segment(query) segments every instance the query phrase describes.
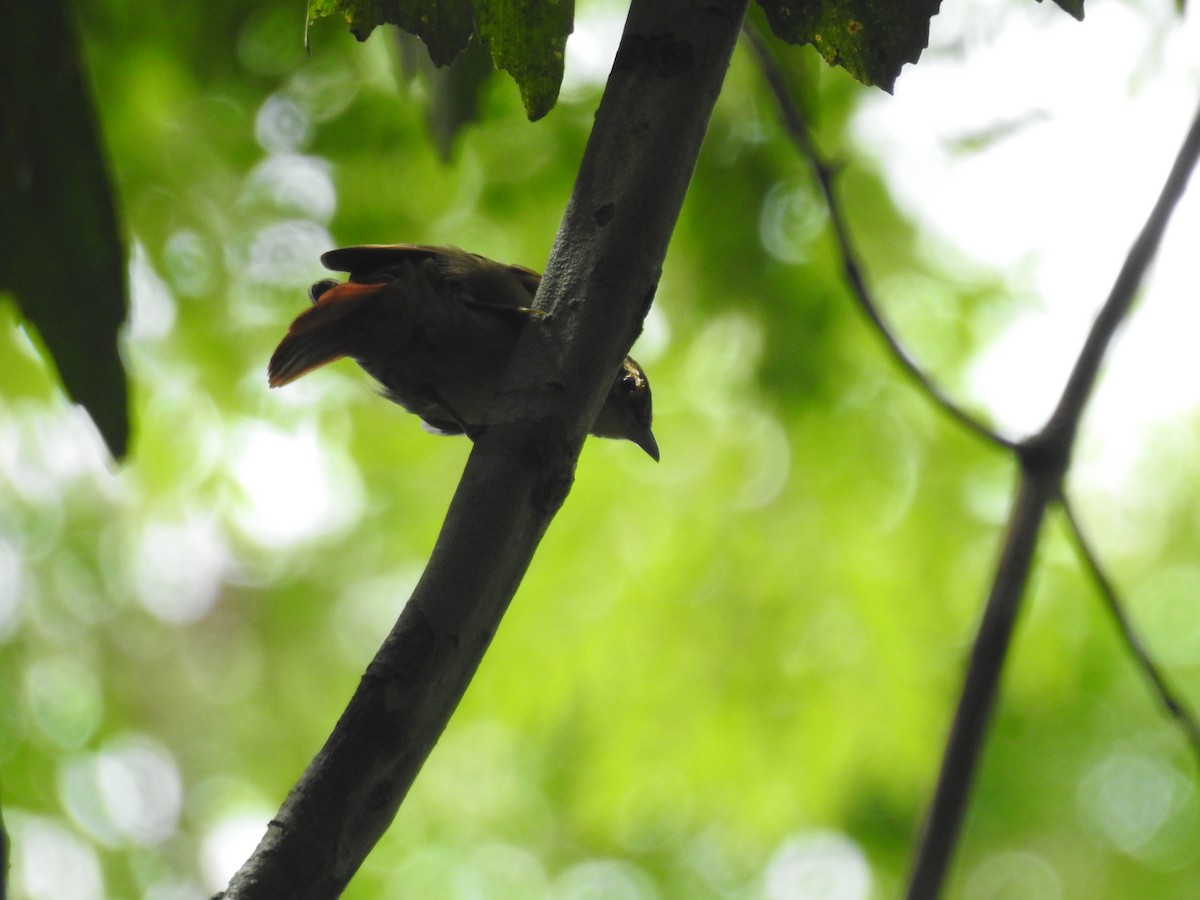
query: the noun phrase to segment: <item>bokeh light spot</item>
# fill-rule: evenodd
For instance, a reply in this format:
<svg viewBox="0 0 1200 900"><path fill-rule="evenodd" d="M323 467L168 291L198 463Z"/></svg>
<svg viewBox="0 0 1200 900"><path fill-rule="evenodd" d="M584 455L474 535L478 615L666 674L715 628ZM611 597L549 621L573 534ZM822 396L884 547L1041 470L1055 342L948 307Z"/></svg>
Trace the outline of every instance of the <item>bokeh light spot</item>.
<svg viewBox="0 0 1200 900"><path fill-rule="evenodd" d="M69 830L48 819L5 809L6 823L10 831L12 855L11 885L14 897L23 897L29 900L102 900L105 894L100 863L93 848Z"/></svg>
<svg viewBox="0 0 1200 900"><path fill-rule="evenodd" d="M185 229L172 233L163 245L163 258L167 276L176 293L185 297L202 297L213 292L217 285L217 257L216 248L197 232Z"/></svg>
<svg viewBox="0 0 1200 900"><path fill-rule="evenodd" d="M0 642L7 640L16 632L20 617L21 599L25 592L26 577L21 555L14 544L0 537Z"/></svg>
<svg viewBox="0 0 1200 900"><path fill-rule="evenodd" d="M100 688L92 671L78 659L63 657L51 657L39 660L29 667L24 679L25 701L32 719L42 733L56 745L65 749L76 749L83 746L93 735L102 717L103 700Z"/></svg>
<svg viewBox="0 0 1200 900"><path fill-rule="evenodd" d="M650 900L659 896L650 877L643 870L631 863L619 860L589 860L570 867L555 879L551 896L556 900Z"/></svg>
<svg viewBox="0 0 1200 900"><path fill-rule="evenodd" d="M182 779L171 754L156 741L142 735L127 735L109 740L98 753L77 756L66 761L59 772L59 796L74 821L97 841L107 846L156 844L174 835L182 806Z"/></svg>
<svg viewBox="0 0 1200 900"><path fill-rule="evenodd" d="M307 110L295 99L285 94L279 93L268 97L260 107L255 120L255 136L261 146L266 150L273 153L301 151L311 138L312 122Z"/></svg>
<svg viewBox="0 0 1200 900"><path fill-rule="evenodd" d="M180 624L197 621L210 610L218 595L222 579L230 564L230 556L212 517L193 516L176 523L150 521L144 525L133 560L133 579L138 600L147 611L163 621Z"/></svg>
<svg viewBox="0 0 1200 900"><path fill-rule="evenodd" d="M58 773L58 793L60 802L76 825L85 831L92 840L108 848L113 848L122 844L122 837L107 813L104 800L100 792L95 755L84 753L70 756L61 762Z"/></svg>
<svg viewBox="0 0 1200 900"><path fill-rule="evenodd" d="M252 281L280 287L297 287L309 284L315 260L333 245L332 236L321 225L305 220L289 220L265 226L254 236L248 256L246 275Z"/></svg>
<svg viewBox="0 0 1200 900"><path fill-rule="evenodd" d="M1028 852L1006 852L994 854L986 858L969 876L965 896L977 900L1060 900L1062 893L1061 883L1055 870L1041 857Z"/></svg>
<svg viewBox="0 0 1200 900"><path fill-rule="evenodd" d="M1116 752L1096 764L1081 779L1077 794L1077 807L1080 818L1092 829L1118 850L1136 856L1147 852L1181 800L1183 792L1192 790L1189 783L1165 761L1151 756L1128 752Z"/></svg>
<svg viewBox="0 0 1200 900"><path fill-rule="evenodd" d="M278 547L341 530L356 521L362 510L363 490L357 472L343 453L323 446L314 428L305 425L292 435L257 421L239 426L233 438L232 468L245 502L234 510L234 521L252 538L265 546Z"/></svg>
<svg viewBox="0 0 1200 900"><path fill-rule="evenodd" d="M299 216L326 224L336 211L337 198L328 163L320 158L289 153L278 153L270 156L253 169L248 178L242 201L255 205L269 205L280 213Z"/></svg>
<svg viewBox="0 0 1200 900"><path fill-rule="evenodd" d="M769 862L765 876L765 894L771 900L865 900L871 894L871 877L867 860L858 845L840 833L818 831L794 837L783 844Z"/></svg>
<svg viewBox="0 0 1200 900"><path fill-rule="evenodd" d="M671 326L666 313L660 304L653 304L648 312L643 324L643 329L630 353L643 365L651 364L659 359L671 345Z"/></svg>
<svg viewBox="0 0 1200 900"><path fill-rule="evenodd" d="M799 264L809 258L809 245L823 230L827 216L824 205L819 201L809 180L784 182L774 185L768 192L762 203L759 219L759 236L763 247L772 257L784 263Z"/></svg>
<svg viewBox="0 0 1200 900"><path fill-rule="evenodd" d="M170 290L153 268L142 245L135 243L130 266L130 336L137 341L151 341L160 339L170 333L176 321L176 306Z"/></svg>
<svg viewBox="0 0 1200 900"><path fill-rule="evenodd" d="M183 789L181 776L172 755L157 742L143 736L131 735L109 740L96 758L96 772L98 787L110 820L119 832L134 844L149 845L159 843L174 834L182 806Z"/></svg>

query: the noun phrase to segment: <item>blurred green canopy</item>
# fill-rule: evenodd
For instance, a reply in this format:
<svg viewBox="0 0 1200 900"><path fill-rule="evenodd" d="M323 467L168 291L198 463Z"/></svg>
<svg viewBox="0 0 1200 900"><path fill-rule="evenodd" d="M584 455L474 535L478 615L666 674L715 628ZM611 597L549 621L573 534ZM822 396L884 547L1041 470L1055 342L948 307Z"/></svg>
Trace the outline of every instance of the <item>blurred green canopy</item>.
<svg viewBox="0 0 1200 900"><path fill-rule="evenodd" d="M264 366L332 246L397 241L448 243L538 269L544 264L589 131L623 7L597 1L574 10L557 104L530 124L547 90L488 75L467 80L477 121L440 145L430 139L431 100L457 88L404 67L411 55L389 28L360 45L324 4L305 15L276 0L165 6L83 0L73 8L83 67L58 27L0 60L5 115L32 98L51 57L86 81L61 80L79 104L89 93L129 263L109 272L82 232L113 215L97 192L74 183L3 210L0 323L0 794L12 843L14 896L202 898L223 887L327 733L420 574L470 444L432 436L380 397L349 361L270 393ZM572 490L466 698L399 817L345 895L349 897L884 897L898 894L935 772L1011 490L1011 462L946 421L897 370L848 297L820 199L749 54L737 52L636 355L653 378L661 466L614 442L589 441ZM1193 764L1177 731L1159 714L1055 522L1041 547L1037 585L1022 623L948 897L1181 897L1200 879L1200 817ZM901 335L940 382L967 396L972 367L1006 325L1035 304L1019 271L999 274L965 258L892 194L860 124L873 92L805 46L776 48L825 152L844 162L838 180L861 253ZM1083 509L1146 637L1184 693L1200 697L1200 630L1197 625L1195 413L1147 437L1126 494L1081 491ZM33 313L17 262L35 260L51 299L90 309L80 340L121 347L134 437L120 470L59 383L89 405L107 445L120 452L116 357L110 349L59 353L53 313ZM89 141L65 113L46 140L66 153ZM18 143L6 128L0 157L10 193ZM94 188L105 173L77 170Z"/></svg>

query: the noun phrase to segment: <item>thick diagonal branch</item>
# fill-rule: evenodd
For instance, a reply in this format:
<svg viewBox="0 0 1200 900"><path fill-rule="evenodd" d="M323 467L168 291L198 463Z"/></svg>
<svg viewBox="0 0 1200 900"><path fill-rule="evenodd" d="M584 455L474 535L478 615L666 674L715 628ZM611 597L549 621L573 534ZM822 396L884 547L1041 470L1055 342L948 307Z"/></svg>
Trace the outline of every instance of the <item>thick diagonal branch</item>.
<svg viewBox="0 0 1200 900"><path fill-rule="evenodd" d="M288 797L258 847L231 882L226 898L328 898L339 894L390 822L468 685L550 521L567 494L587 424L593 421L619 362L637 334L657 283L660 268L744 14L747 0L634 0L616 60L537 301L552 312L550 333L530 333L518 351L488 426L477 440L426 571L327 742Z"/></svg>

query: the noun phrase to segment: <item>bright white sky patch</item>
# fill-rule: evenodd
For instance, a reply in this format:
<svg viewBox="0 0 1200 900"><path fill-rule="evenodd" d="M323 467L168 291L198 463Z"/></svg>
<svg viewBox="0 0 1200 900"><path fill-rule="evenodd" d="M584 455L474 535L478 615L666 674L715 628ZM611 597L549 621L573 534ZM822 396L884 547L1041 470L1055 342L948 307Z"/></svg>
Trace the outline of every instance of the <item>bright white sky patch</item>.
<svg viewBox="0 0 1200 900"><path fill-rule="evenodd" d="M122 499L120 484L111 467L109 454L95 425L82 408L64 401L47 407L23 399L0 410L0 484L32 504L50 504L58 501L72 483L88 479L93 486L115 501Z"/></svg>
<svg viewBox="0 0 1200 900"><path fill-rule="evenodd" d="M572 95L604 85L609 75L624 25L624 10L616 7L590 4L578 9L574 25L574 29L568 40L564 64L564 75L560 94L564 100L570 100Z"/></svg>
<svg viewBox="0 0 1200 900"><path fill-rule="evenodd" d="M934 18L931 45L917 66L905 67L893 99L879 94L864 105L854 124L862 147L876 156L898 198L941 245L950 244L987 267L1014 275L1014 288L1036 301L979 356L967 388L1015 435L1035 430L1048 414L1092 320L1153 203L1200 98L1200 25L1174 17L1169 4L1088 3L1086 22L1077 23L1052 4L1015 6L995 0L958 0ZM1117 439L1136 442L1147 426L1196 407L1200 370L1188 345L1200 325L1200 305L1195 302L1200 276L1200 258L1194 251L1200 237L1200 201L1189 195L1179 207L1145 296L1112 354L1111 378L1097 397L1091 425L1114 437L1113 452L1128 464L1131 450ZM978 152L955 152L966 138L995 134Z"/></svg>
<svg viewBox="0 0 1200 900"><path fill-rule="evenodd" d="M200 865L209 891L224 890L240 866L254 850L265 833L272 814L270 810L243 812L225 819L211 829L204 839L200 851Z"/></svg>
<svg viewBox="0 0 1200 900"><path fill-rule="evenodd" d="M1029 307L985 348L968 374L967 391L1014 437L1037 430L1048 415L1089 327L1161 186L1200 97L1200 27L1195 16L1180 18L1171 3L1089 0L1085 22L1077 22L1052 3L1015 5L1007 0L955 0L933 17L930 45L917 65L905 66L893 96L869 92L852 126L860 152L874 156L895 196L929 235L928 254L943 255L951 272L962 254L985 269L1005 273ZM1190 349L1200 325L1200 253L1200 202L1189 195L1178 208L1140 303L1109 354L1109 373L1090 406L1089 426L1104 437L1085 448L1090 474L1103 485L1135 464L1147 429L1196 408L1200 394L1200 355ZM564 94L605 80L624 17L615 9L582 11L568 46Z"/></svg>

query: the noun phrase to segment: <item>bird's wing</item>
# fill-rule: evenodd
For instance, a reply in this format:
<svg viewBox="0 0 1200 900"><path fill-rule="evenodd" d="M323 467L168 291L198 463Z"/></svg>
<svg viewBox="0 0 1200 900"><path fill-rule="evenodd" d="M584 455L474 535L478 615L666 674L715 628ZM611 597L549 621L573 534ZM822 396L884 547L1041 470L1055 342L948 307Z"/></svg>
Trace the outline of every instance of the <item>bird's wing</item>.
<svg viewBox="0 0 1200 900"><path fill-rule="evenodd" d="M445 282L458 287L460 297L477 308L490 310L506 314L516 312L524 317L543 314L531 308L541 279L537 273L520 266L502 264L478 255L458 251L439 255L434 259Z"/></svg>
<svg viewBox="0 0 1200 900"><path fill-rule="evenodd" d="M397 244L395 245L362 245L331 250L321 256L321 261L324 266L334 271L348 272L351 276L352 280L375 273L406 262L413 263L435 257L440 253L455 249L413 244Z"/></svg>
<svg viewBox="0 0 1200 900"><path fill-rule="evenodd" d="M541 277L537 272L522 266L502 264L455 247L408 244L391 245L364 245L333 250L324 254L320 259L327 268L350 273L350 281L377 282L387 280L398 266L433 261L442 279L459 287L459 296L475 306L504 312L515 311L525 316L529 314Z"/></svg>

